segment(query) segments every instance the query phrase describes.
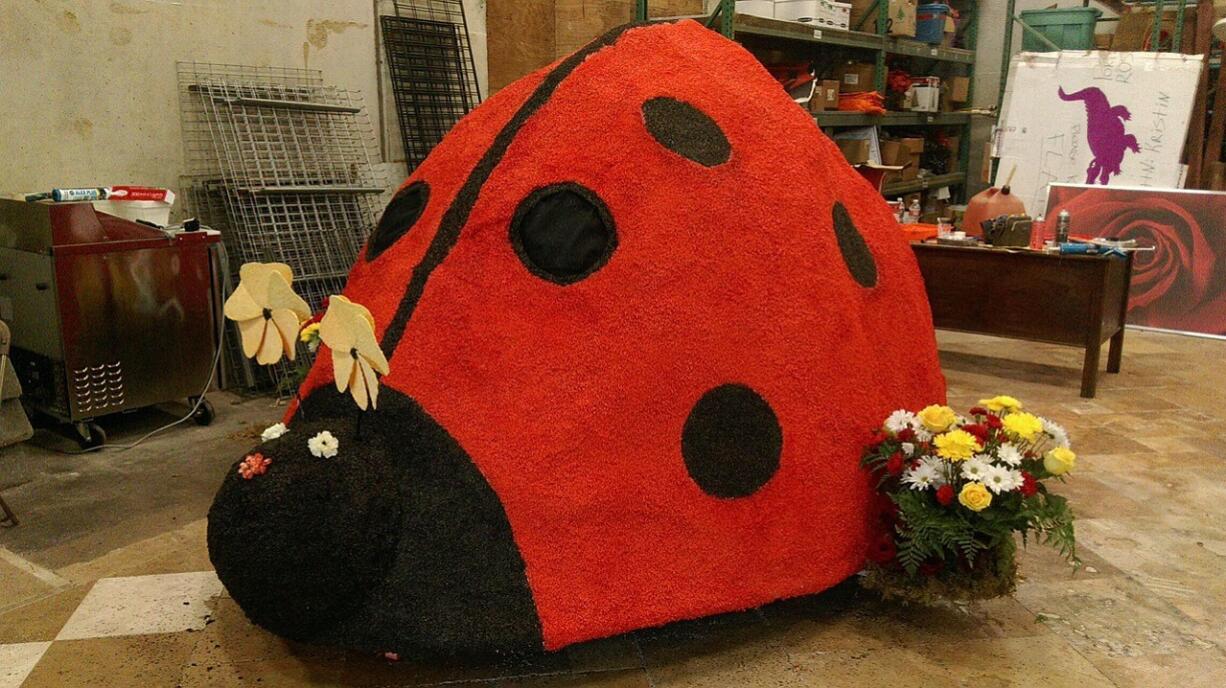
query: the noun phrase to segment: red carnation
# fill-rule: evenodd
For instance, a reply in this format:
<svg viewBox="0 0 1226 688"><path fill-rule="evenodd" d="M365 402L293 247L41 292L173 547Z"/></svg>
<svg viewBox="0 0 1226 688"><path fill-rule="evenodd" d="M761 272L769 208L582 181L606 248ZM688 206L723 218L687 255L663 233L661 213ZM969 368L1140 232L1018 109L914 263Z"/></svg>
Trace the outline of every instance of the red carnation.
<svg viewBox="0 0 1226 688"><path fill-rule="evenodd" d="M1002 428L1003 424L999 416L988 414L985 420L985 424L990 428L994 430L998 430Z"/></svg>
<svg viewBox="0 0 1226 688"><path fill-rule="evenodd" d="M987 442L990 432L988 426L981 424L967 424L962 426L962 430L974 436L982 444Z"/></svg>
<svg viewBox="0 0 1226 688"><path fill-rule="evenodd" d="M869 448L875 448L890 438L879 429L874 431L869 441Z"/></svg>
<svg viewBox="0 0 1226 688"><path fill-rule="evenodd" d="M912 442L915 438L915 431L910 428L905 428L897 433L897 439L902 442Z"/></svg>
<svg viewBox="0 0 1226 688"><path fill-rule="evenodd" d="M889 457L886 466L887 472L896 476L902 473L904 466L904 457L900 452L896 452Z"/></svg>
<svg viewBox="0 0 1226 688"><path fill-rule="evenodd" d="M978 406L970 408L970 414L977 416L984 416L989 415L989 411L983 407Z"/></svg>
<svg viewBox="0 0 1226 688"><path fill-rule="evenodd" d="M948 484L944 484L939 487L936 492L936 500L943 506L949 506L954 501L955 495L954 488Z"/></svg>
<svg viewBox="0 0 1226 688"><path fill-rule="evenodd" d="M1038 489L1038 482L1030 472L1022 471L1023 482L1019 490L1023 497L1028 497L1037 493Z"/></svg>
<svg viewBox="0 0 1226 688"><path fill-rule="evenodd" d="M875 563L882 564L889 562L895 557L897 552L893 537L892 535L887 533L880 536L869 549L868 558Z"/></svg>

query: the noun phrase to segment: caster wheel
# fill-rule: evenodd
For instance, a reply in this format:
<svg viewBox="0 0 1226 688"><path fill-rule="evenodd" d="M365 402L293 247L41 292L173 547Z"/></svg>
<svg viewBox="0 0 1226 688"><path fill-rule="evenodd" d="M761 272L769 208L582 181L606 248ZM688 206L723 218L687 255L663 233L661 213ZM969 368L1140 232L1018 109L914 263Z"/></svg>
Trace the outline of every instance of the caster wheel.
<svg viewBox="0 0 1226 688"><path fill-rule="evenodd" d="M76 440L81 449L85 450L92 449L105 444L107 440L107 436L102 427L92 420L88 422L76 423L76 429L77 433Z"/></svg>
<svg viewBox="0 0 1226 688"><path fill-rule="evenodd" d="M215 417L215 410L207 398L199 398L199 406L195 408L192 417L196 424L203 426L209 426ZM189 399L189 404L195 407L196 399Z"/></svg>

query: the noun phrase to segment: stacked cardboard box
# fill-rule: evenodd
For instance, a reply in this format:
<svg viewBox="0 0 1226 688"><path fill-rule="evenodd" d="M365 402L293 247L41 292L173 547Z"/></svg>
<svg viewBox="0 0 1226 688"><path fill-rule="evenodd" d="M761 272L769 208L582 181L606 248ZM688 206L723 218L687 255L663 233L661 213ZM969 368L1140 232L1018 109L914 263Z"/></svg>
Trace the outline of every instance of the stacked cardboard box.
<svg viewBox="0 0 1226 688"><path fill-rule="evenodd" d="M919 0L869 0L852 0L850 23L852 29L876 34L877 9L870 10L875 5L887 6L887 35L899 37L914 37L916 30L916 14Z"/></svg>

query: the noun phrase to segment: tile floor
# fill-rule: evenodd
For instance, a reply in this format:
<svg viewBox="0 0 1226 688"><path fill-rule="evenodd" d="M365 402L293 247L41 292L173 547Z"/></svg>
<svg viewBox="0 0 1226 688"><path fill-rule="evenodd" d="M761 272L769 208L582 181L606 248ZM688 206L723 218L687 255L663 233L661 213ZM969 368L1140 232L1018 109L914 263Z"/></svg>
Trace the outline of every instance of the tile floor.
<svg viewBox="0 0 1226 688"><path fill-rule="evenodd" d="M1022 555L1023 581L1014 597L963 607L927 609L884 605L849 582L821 595L580 645L551 655L483 664L393 663L377 658L286 642L251 626L208 568L203 519L217 474L278 411L260 402L222 403L219 422L126 454L67 458L33 446L0 456L0 464L21 477L15 485L0 470L0 488L26 522L0 533L0 688L59 686L408 686L413 685L640 688L646 686L1181 686L1226 686L1226 456L1226 342L1130 331L1122 374L1103 376L1096 400L1078 398L1080 356L1072 349L947 333L939 334L952 405L965 408L983 395L1008 391L1069 428L1080 456L1077 474L1064 488L1079 514L1078 531L1085 568L1076 575L1055 555L1034 546ZM186 446L172 468L166 450Z"/></svg>

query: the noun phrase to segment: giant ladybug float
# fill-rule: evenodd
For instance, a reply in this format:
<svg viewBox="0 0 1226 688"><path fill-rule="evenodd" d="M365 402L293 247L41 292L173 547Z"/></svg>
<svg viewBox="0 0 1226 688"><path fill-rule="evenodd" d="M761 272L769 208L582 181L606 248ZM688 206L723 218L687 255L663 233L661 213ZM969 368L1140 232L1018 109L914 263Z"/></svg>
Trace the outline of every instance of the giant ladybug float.
<svg viewBox="0 0 1226 688"><path fill-rule="evenodd" d="M371 308L389 365L376 410L361 414L332 385L330 356L320 355L288 420L290 432L257 448L272 464L257 480L230 471L209 514L209 554L225 587L254 622L289 638L369 650L424 654L537 650L821 591L857 572L873 534L870 485L857 460L874 426L896 407L916 408L945 399L929 311L914 257L884 202L747 51L693 22L624 26L503 90L462 120L398 191L350 273L346 296ZM337 457L312 457L305 440L325 428L340 440Z"/></svg>

